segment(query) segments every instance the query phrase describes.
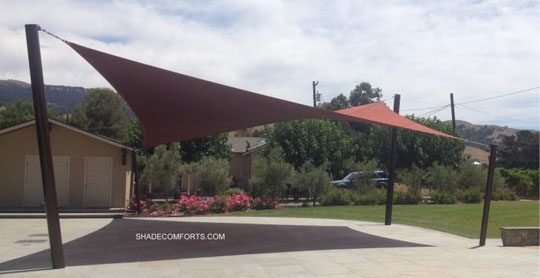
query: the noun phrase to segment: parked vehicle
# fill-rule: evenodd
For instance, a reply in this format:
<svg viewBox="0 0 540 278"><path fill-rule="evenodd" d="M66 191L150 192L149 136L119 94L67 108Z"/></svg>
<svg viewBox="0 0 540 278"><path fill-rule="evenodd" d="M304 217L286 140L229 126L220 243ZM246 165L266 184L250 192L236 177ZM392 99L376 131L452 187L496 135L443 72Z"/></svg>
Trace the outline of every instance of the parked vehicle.
<svg viewBox="0 0 540 278"><path fill-rule="evenodd" d="M388 174L381 170L376 170L371 173L355 172L350 173L342 179L333 181L330 183L333 185L340 188L345 188L349 189L355 185L356 181L366 181L368 180L380 188L386 188L388 184Z"/></svg>

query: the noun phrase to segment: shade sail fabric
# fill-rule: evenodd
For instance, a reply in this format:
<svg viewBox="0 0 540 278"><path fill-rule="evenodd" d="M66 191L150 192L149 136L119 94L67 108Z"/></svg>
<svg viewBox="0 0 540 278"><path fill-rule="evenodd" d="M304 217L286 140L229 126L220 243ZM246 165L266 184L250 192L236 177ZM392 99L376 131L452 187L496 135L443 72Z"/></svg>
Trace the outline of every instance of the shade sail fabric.
<svg viewBox="0 0 540 278"><path fill-rule="evenodd" d="M144 133L146 147L232 131L255 126L299 119L327 119L373 123L408 129L435 135L454 138L451 136L415 123L391 111L382 103L357 107L336 112L323 110L223 85L151 66L102 52L67 41L64 41L97 70L113 87L129 105L141 123Z"/></svg>
<svg viewBox="0 0 540 278"><path fill-rule="evenodd" d="M340 110L336 111L336 113L361 119L370 123L379 124L421 132L439 136L457 139L457 138L436 130L432 129L400 115L391 110L382 102L376 102L374 103L368 104Z"/></svg>

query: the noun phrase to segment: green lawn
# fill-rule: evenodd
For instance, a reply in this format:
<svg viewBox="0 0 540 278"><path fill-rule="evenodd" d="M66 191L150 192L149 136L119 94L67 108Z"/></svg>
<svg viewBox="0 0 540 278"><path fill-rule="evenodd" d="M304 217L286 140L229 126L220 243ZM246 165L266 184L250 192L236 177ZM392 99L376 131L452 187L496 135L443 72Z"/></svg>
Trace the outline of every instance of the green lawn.
<svg viewBox="0 0 540 278"><path fill-rule="evenodd" d="M454 204L452 205L394 205L393 214L393 222L403 224L425 227L471 238L479 238L483 204ZM341 219L369 221L376 222L384 222L385 206L336 206L332 207L319 207L291 208L272 210L252 211L231 214L241 216L290 217ZM539 201L496 201L491 203L491 209L488 228L488 238L500 238L499 227L508 226L539 226Z"/></svg>

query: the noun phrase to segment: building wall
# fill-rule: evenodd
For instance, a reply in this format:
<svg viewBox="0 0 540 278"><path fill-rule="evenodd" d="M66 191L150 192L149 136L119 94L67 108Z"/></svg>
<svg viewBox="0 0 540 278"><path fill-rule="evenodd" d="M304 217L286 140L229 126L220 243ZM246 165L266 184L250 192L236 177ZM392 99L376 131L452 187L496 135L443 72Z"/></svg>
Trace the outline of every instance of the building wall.
<svg viewBox="0 0 540 278"><path fill-rule="evenodd" d="M112 157L113 162L112 175L111 207L123 208L128 205L130 192L131 158L131 152L127 151L126 165L122 165L122 149L57 125L51 124L50 136L53 156L70 156L69 197L69 208L83 208L84 174L84 158L88 156L103 156ZM0 207L23 207L24 202L25 155L38 155L35 125L31 125L5 134L0 135Z"/></svg>

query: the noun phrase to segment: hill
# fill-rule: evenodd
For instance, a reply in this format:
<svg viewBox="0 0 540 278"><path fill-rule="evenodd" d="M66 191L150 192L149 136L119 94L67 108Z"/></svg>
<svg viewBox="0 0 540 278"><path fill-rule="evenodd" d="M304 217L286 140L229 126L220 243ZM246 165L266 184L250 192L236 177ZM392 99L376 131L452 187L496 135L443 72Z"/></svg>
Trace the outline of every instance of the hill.
<svg viewBox="0 0 540 278"><path fill-rule="evenodd" d="M470 123L466 121L456 120L456 128L461 137L466 138L466 139L484 144L499 143L501 142L504 136L516 135L519 129L511 128L507 126L487 125L478 125Z"/></svg>
<svg viewBox="0 0 540 278"><path fill-rule="evenodd" d="M48 102L48 106L52 107L62 113L71 111L75 105L79 103L84 99L85 93L85 88L81 87L76 87L53 85L45 85L45 90ZM19 99L26 99L31 100L32 96L31 88L30 84L21 81L13 80L0 80L0 103L12 103Z"/></svg>

